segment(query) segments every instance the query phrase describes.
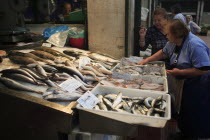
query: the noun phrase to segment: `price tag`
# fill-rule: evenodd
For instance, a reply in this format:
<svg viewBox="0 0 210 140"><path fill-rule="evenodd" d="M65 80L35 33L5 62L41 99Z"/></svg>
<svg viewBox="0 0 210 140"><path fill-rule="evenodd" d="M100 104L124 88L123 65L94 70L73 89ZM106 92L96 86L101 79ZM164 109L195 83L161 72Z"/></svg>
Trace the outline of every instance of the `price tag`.
<svg viewBox="0 0 210 140"><path fill-rule="evenodd" d="M51 47L52 44L48 43L43 43L42 46L47 47Z"/></svg>
<svg viewBox="0 0 210 140"><path fill-rule="evenodd" d="M65 90L70 91L68 92L73 92L74 91L81 86L83 85L78 81L72 77L71 77L59 85L61 87Z"/></svg>
<svg viewBox="0 0 210 140"><path fill-rule="evenodd" d="M99 101L99 99L93 94L89 91L88 91L80 97L77 101L79 104L85 108L91 109L94 108Z"/></svg>

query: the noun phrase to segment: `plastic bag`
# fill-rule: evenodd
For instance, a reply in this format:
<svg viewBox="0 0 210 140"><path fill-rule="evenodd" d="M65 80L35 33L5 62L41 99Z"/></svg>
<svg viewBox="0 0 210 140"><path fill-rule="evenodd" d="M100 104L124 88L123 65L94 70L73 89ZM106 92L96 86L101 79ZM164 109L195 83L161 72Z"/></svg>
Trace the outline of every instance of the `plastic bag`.
<svg viewBox="0 0 210 140"><path fill-rule="evenodd" d="M72 38L84 38L84 29L76 27L73 27L69 29L69 37Z"/></svg>
<svg viewBox="0 0 210 140"><path fill-rule="evenodd" d="M69 31L67 29L67 31L56 33L51 36L50 37L47 41L46 39L46 41L58 47L64 47L64 45L65 45L68 34Z"/></svg>
<svg viewBox="0 0 210 140"><path fill-rule="evenodd" d="M63 26L52 27L46 28L43 33L44 34L44 38L48 38L52 35L56 33L61 32L68 30L68 26L66 25L61 25Z"/></svg>
<svg viewBox="0 0 210 140"><path fill-rule="evenodd" d="M148 14L149 10L149 9L142 7L141 10L141 19L142 21L146 21L147 19Z"/></svg>

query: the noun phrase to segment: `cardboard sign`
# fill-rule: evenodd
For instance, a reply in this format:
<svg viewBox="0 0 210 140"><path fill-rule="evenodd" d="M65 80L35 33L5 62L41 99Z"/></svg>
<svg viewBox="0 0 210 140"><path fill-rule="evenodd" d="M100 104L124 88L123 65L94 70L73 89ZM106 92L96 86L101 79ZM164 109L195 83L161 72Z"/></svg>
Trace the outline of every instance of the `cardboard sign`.
<svg viewBox="0 0 210 140"><path fill-rule="evenodd" d="M70 91L68 92L73 92L74 91L81 86L83 85L78 81L72 77L71 77L65 81L59 85L59 86L65 90Z"/></svg>
<svg viewBox="0 0 210 140"><path fill-rule="evenodd" d="M79 104L85 108L91 109L94 108L99 101L97 97L89 91L88 90L85 94L80 97L77 101Z"/></svg>

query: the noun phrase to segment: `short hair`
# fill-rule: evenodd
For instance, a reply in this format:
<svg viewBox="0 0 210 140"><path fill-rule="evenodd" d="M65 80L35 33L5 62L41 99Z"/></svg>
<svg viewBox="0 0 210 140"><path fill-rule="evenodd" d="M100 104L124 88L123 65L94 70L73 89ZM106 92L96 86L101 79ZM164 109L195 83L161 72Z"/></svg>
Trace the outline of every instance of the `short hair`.
<svg viewBox="0 0 210 140"><path fill-rule="evenodd" d="M175 13L176 14L181 13L181 6L178 4L174 5L171 7L171 12Z"/></svg>
<svg viewBox="0 0 210 140"><path fill-rule="evenodd" d="M166 19L168 19L167 11L163 8L156 8L153 13L153 17L157 15L161 15Z"/></svg>
<svg viewBox="0 0 210 140"><path fill-rule="evenodd" d="M172 35L173 36L178 39L181 38L186 38L188 36L189 32L189 30L187 26L179 19L172 19L168 21L167 24L167 29Z"/></svg>

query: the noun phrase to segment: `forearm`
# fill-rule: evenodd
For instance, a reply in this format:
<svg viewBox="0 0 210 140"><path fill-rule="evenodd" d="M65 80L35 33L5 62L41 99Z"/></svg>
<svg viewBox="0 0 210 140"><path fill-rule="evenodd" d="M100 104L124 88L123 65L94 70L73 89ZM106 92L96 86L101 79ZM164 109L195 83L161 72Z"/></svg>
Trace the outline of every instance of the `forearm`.
<svg viewBox="0 0 210 140"><path fill-rule="evenodd" d="M149 62L154 61L156 61L167 58L167 55L164 54L162 50L160 50L151 56L145 59Z"/></svg>
<svg viewBox="0 0 210 140"><path fill-rule="evenodd" d="M190 68L186 69L182 69L180 70L180 74L178 75L190 77L199 76L204 74L208 72L209 71L198 70L200 69L194 68Z"/></svg>

